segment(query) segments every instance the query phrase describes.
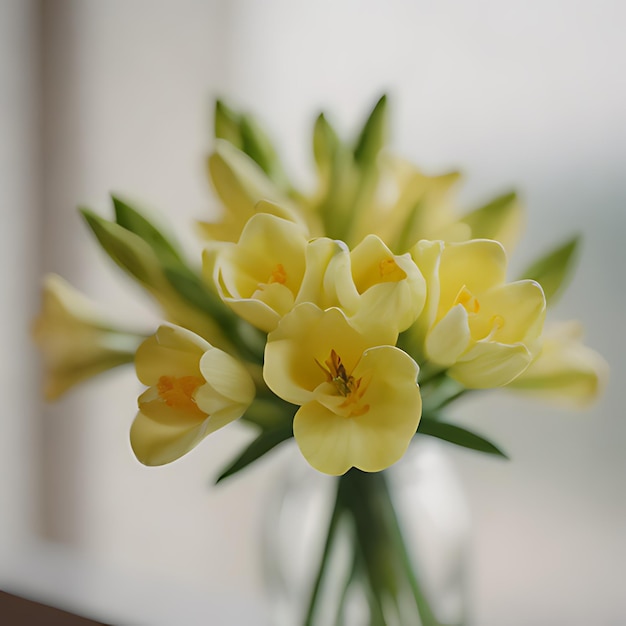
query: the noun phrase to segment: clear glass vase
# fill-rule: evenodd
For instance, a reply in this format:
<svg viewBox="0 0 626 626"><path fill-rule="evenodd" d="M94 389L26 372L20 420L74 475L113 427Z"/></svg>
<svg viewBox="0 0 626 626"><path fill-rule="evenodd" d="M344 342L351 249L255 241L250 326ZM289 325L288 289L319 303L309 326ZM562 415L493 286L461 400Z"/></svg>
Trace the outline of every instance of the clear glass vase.
<svg viewBox="0 0 626 626"><path fill-rule="evenodd" d="M467 624L467 555L470 521L466 500L456 474L438 442L427 437L417 437L403 459L390 469L378 474L368 474L354 470L339 478L325 476L310 468L295 451L271 497L264 529L264 558L271 613L271 624L278 626L310 626L418 625L427 626Z"/></svg>

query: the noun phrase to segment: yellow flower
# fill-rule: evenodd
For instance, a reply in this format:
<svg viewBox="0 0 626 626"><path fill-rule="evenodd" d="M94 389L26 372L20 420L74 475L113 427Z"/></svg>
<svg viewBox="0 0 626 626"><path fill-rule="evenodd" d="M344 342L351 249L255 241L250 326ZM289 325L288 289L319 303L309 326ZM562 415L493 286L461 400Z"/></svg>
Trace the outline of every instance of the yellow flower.
<svg viewBox="0 0 626 626"><path fill-rule="evenodd" d="M366 220L362 220L360 233L363 237L368 232L375 232L395 251L405 252L419 239L447 239L462 240L470 238L471 233L469 227L455 223L451 190L461 177L458 173L453 172L431 177L426 175L406 160L388 155L380 160L381 178L375 205L370 210Z"/></svg>
<svg viewBox="0 0 626 626"><path fill-rule="evenodd" d="M254 383L243 365L222 350L215 348L191 331L175 326L161 326L154 335L143 342L137 351L135 362L138 379L149 387L138 399L139 411L131 427L130 438L133 450L140 463L153 466L166 464L179 458L191 450L207 435L241 417L253 400L255 393Z"/></svg>
<svg viewBox="0 0 626 626"><path fill-rule="evenodd" d="M307 302L315 304L323 309L340 305L336 295L336 290L332 283L332 274L328 272L329 263L337 256L344 258L349 255L348 247L343 241L335 240L325 237L321 237L308 241L305 252L305 271L295 304Z"/></svg>
<svg viewBox="0 0 626 626"><path fill-rule="evenodd" d="M383 470L401 458L416 431L421 415L421 398L417 382L418 366L407 354L395 347L379 344L375 334L366 335L358 332L351 326L341 310L334 308L323 311L313 304L303 303L282 319L276 330L269 335L265 353L264 378L271 390L286 401L300 406L294 418L294 436L303 455L314 468L327 474L340 475L352 467L371 472Z"/></svg>
<svg viewBox="0 0 626 626"><path fill-rule="evenodd" d="M542 350L538 356L523 373L510 383L509 387L515 390L523 391L571 407L584 407L592 403L601 393L606 384L609 368L607 362L596 352L582 343L582 326L575 320L551 325L544 333L544 341Z"/></svg>
<svg viewBox="0 0 626 626"><path fill-rule="evenodd" d="M455 190L460 180L460 173L452 172L430 177L409 162L397 157L387 155L380 163L381 180L378 192L378 205L371 213L370 219L362 224L370 232L376 232L393 250L402 252L413 246L418 239L435 239L450 242L457 242L480 238L494 239L502 243L506 249L512 248L520 236L523 218L522 208L514 194L503 195L484 206L465 214L458 214Z"/></svg>
<svg viewBox="0 0 626 626"><path fill-rule="evenodd" d="M372 234L367 236L349 253L337 254L329 261L325 283L325 288L332 293L339 306L347 315L352 326L359 330L366 331L374 326L385 344L395 344L399 332L408 328L422 311L426 297L426 287L424 278L409 254L394 255L378 236Z"/></svg>
<svg viewBox="0 0 626 626"><path fill-rule="evenodd" d="M245 225L252 216L260 212L265 212L297 222L302 222L302 217L289 199L267 176L260 166L247 155L225 140L218 139L215 143L215 152L208 158L208 168L211 181L224 207L225 211L219 222L213 223L200 222L198 225L202 234L211 239L234 242L238 240Z"/></svg>
<svg viewBox="0 0 626 626"><path fill-rule="evenodd" d="M545 297L539 284L529 279L505 284L507 258L501 243L489 240L472 240L464 243L446 244L439 242L421 241L411 250L414 260L426 278L428 294L424 311L410 332L417 348L427 360L442 368L447 368L448 374L469 388L485 388L505 385L524 371L538 351L545 312Z"/></svg>
<svg viewBox="0 0 626 626"><path fill-rule="evenodd" d="M245 226L237 243L223 243L218 246L215 256L210 250L205 256L205 274L214 281L223 300L241 317L263 331L268 332L275 328L280 318L292 309L305 272L305 250L307 242L305 231L295 223L269 214L259 214L252 217Z"/></svg>
<svg viewBox="0 0 626 626"><path fill-rule="evenodd" d="M95 305L58 275L50 274L44 278L42 309L32 328L33 337L41 351L45 367L44 394L47 400L56 399L73 386L95 375L122 364L132 362L137 347L143 338L141 335L117 329L99 313Z"/></svg>

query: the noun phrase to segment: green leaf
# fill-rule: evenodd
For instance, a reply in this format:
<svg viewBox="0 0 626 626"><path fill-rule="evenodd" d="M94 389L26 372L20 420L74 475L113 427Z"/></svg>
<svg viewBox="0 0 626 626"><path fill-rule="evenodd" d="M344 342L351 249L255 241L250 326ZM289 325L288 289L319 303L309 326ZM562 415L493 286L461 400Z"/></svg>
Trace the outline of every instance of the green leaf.
<svg viewBox="0 0 626 626"><path fill-rule="evenodd" d="M419 200L414 204L406 218L402 228L399 232L397 237L397 241L394 243L393 248L396 252L402 254L408 251L415 243L415 238L416 224L417 224L424 206L423 200Z"/></svg>
<svg viewBox="0 0 626 626"><path fill-rule="evenodd" d="M206 313L218 323L223 329L231 327L234 323L236 318L229 308L222 302L220 298L205 285L200 277L187 267L181 266L165 266L162 271L170 284L183 299L198 309Z"/></svg>
<svg viewBox="0 0 626 626"><path fill-rule="evenodd" d="M180 265L181 266L163 266L162 271L169 284L186 305L190 305L203 313L214 322L228 338L229 342L240 352L240 356L257 363L262 364L266 335L237 316L201 278L188 267Z"/></svg>
<svg viewBox="0 0 626 626"><path fill-rule="evenodd" d="M323 113L320 113L315 123L313 133L313 151L315 161L319 169L325 172L330 172L337 152L341 144L341 142L335 130L328 121Z"/></svg>
<svg viewBox="0 0 626 626"><path fill-rule="evenodd" d="M449 442L459 446L502 457L508 460L508 456L491 442L479 435L459 426L423 416L418 427L418 434L433 436Z"/></svg>
<svg viewBox="0 0 626 626"><path fill-rule="evenodd" d="M244 114L241 121L241 130L243 142L243 151L251 157L280 188L285 189L289 189L289 183L277 153L269 137L258 123L252 116Z"/></svg>
<svg viewBox="0 0 626 626"><path fill-rule="evenodd" d="M240 126L241 122L241 115L229 107L222 101L218 99L215 104L214 125L214 129L215 137L226 140L239 149L243 149L243 140Z"/></svg>
<svg viewBox="0 0 626 626"><path fill-rule="evenodd" d="M279 444L293 436L293 433L292 422L279 428L271 430L265 430L247 447L243 451L229 466L225 468L216 480L216 484L240 471L267 453Z"/></svg>
<svg viewBox="0 0 626 626"><path fill-rule="evenodd" d="M243 141L243 151L247 154L272 178L272 173L277 156L267 136L261 129L254 118L249 115L243 115L241 121L241 130Z"/></svg>
<svg viewBox="0 0 626 626"><path fill-rule="evenodd" d="M507 247L515 242L521 229L522 209L515 192L511 192L498 197L484 206L473 211L464 216L461 222L467 224L471 230L471 238L476 239L482 238L498 240Z"/></svg>
<svg viewBox="0 0 626 626"><path fill-rule="evenodd" d="M158 276L159 268L156 256L151 248L140 237L116 223L104 219L87 209L80 209L81 213L102 247L112 260L137 280L147 286L154 287L158 284Z"/></svg>
<svg viewBox="0 0 626 626"><path fill-rule="evenodd" d="M467 394L469 390L455 380L445 375L445 371L440 375L436 375L425 384L420 383L420 385L423 407L423 414L433 413L448 405L462 395Z"/></svg>
<svg viewBox="0 0 626 626"><path fill-rule="evenodd" d="M340 538L338 534L339 523L344 516L345 508L338 489L328 527L320 561L311 591L306 614L303 621L303 626L312 626L319 606L321 606L323 582L328 571L328 567L331 560L331 555L335 548L336 542ZM341 477L336 483L339 488L341 484ZM356 549L354 558L357 559Z"/></svg>
<svg viewBox="0 0 626 626"><path fill-rule="evenodd" d="M538 259L527 268L522 274L522 278L535 280L542 286L547 302L553 304L571 276L576 260L581 238L577 235Z"/></svg>
<svg viewBox="0 0 626 626"><path fill-rule="evenodd" d="M119 198L112 196L116 219L117 224L141 237L154 251L157 256L164 262L171 263L183 263L181 256L173 244L150 222L136 210Z"/></svg>
<svg viewBox="0 0 626 626"><path fill-rule="evenodd" d="M226 105L223 101L217 100L215 110L215 121L214 126L216 139L225 140L244 153L252 159L275 184L285 191L290 191L290 185L277 153L268 135L255 118L247 113L239 113Z"/></svg>
<svg viewBox="0 0 626 626"><path fill-rule="evenodd" d="M319 202L315 210L322 218L327 236L336 239L345 238L348 225L352 222L352 210L358 178L358 172L355 168L352 150L343 143L322 112L316 120L313 135L313 152L318 171L320 190Z"/></svg>
<svg viewBox="0 0 626 626"><path fill-rule="evenodd" d="M365 123L356 143L354 151L355 162L359 165L365 167L372 165L381 149L387 141L388 127L387 102L387 96L383 95L378 101L372 111Z"/></svg>

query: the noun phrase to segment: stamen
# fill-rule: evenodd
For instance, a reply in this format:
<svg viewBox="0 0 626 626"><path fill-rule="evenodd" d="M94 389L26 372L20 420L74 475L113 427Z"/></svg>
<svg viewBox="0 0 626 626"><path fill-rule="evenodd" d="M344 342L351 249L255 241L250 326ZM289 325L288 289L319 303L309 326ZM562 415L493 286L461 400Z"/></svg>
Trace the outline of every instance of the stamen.
<svg viewBox="0 0 626 626"><path fill-rule="evenodd" d="M495 330L499 330L504 326L505 322L504 318L501 315L497 314L491 317L492 328Z"/></svg>
<svg viewBox="0 0 626 626"><path fill-rule="evenodd" d="M282 264L278 263L275 267L270 276L268 280L268 284L276 283L285 284L287 279L287 274Z"/></svg>
<svg viewBox="0 0 626 626"><path fill-rule="evenodd" d="M453 306L460 304L464 307L467 312L471 314L475 314L479 312L480 308L480 304L478 300L467 287L466 285L463 285L459 291L454 301Z"/></svg>
<svg viewBox="0 0 626 626"><path fill-rule="evenodd" d="M497 314L492 316L490 320L491 328L489 333L486 338L486 340L492 340L497 332L504 326L505 322L504 318L501 315Z"/></svg>
<svg viewBox="0 0 626 626"><path fill-rule="evenodd" d="M203 378L195 376L185 376L181 377L167 376L161 376L158 381L157 386L157 390L160 398L170 407L191 411L200 411L195 402L192 396L196 389L205 382Z"/></svg>
<svg viewBox="0 0 626 626"><path fill-rule="evenodd" d="M379 261L379 271L381 278L393 272L397 268L397 264L393 258L387 258Z"/></svg>
<svg viewBox="0 0 626 626"><path fill-rule="evenodd" d="M363 384L363 378L356 379L353 375L348 374L339 356L333 348L330 355L323 365L315 358L315 362L323 370L326 375L327 382L334 384L339 394L346 398L338 407L342 409L349 409L348 417L363 415L369 411L369 404L359 404L367 388L369 381Z"/></svg>
<svg viewBox="0 0 626 626"><path fill-rule="evenodd" d="M350 407L349 417L361 416L368 412L370 407L369 404L363 404L359 406L359 403L368 387L369 381L362 385L363 378L359 378L354 384L351 392L346 399L339 407L343 409ZM353 382L356 379L352 378Z"/></svg>
<svg viewBox="0 0 626 626"><path fill-rule="evenodd" d="M394 258L390 257L391 258L385 258L379 261L378 266L379 275L383 282L398 282L406 278L406 273L399 267Z"/></svg>

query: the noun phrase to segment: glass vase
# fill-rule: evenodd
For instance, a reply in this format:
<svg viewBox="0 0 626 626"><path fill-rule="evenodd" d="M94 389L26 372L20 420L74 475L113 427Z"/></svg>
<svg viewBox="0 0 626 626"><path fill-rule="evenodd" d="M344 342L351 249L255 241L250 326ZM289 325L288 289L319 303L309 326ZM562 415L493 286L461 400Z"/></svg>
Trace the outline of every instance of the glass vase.
<svg viewBox="0 0 626 626"><path fill-rule="evenodd" d="M369 474L353 469L342 477L325 476L310 468L295 450L270 498L264 529L263 558L271 612L271 624L278 626L310 626L419 625L426 626L467 624L467 553L470 524L468 508L460 483L439 442L426 437L417 437L402 460L384 472Z"/></svg>

